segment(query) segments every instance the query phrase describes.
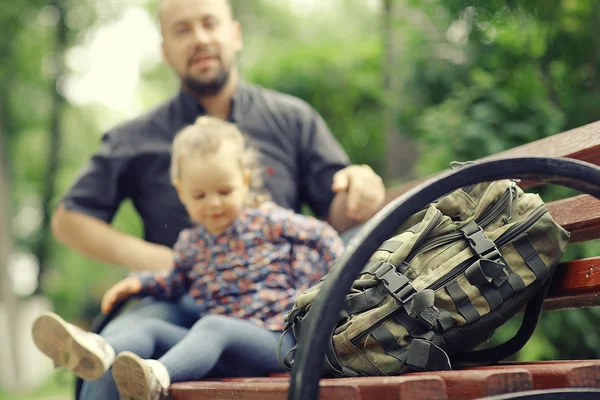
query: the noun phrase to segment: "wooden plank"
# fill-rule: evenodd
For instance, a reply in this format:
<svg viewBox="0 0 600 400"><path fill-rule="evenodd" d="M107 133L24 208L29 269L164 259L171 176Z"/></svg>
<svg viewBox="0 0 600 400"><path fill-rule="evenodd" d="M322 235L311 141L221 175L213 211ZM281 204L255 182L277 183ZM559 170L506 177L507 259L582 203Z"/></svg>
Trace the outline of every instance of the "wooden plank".
<svg viewBox="0 0 600 400"><path fill-rule="evenodd" d="M600 257L593 257L585 259L576 260L560 264L557 268L555 279L555 284L550 293L552 295L565 295L585 292L600 291Z"/></svg>
<svg viewBox="0 0 600 400"><path fill-rule="evenodd" d="M533 381L533 388L536 390L542 390L560 388L572 388L577 387L600 388L600 360L574 360L569 361L532 362L526 363L511 363L486 367L480 367L475 369L491 370L498 369L510 370L513 368L523 368L527 370L531 373Z"/></svg>
<svg viewBox="0 0 600 400"><path fill-rule="evenodd" d="M549 203L547 205L548 210L556 222L558 223L571 233L570 243L592 240L600 238L600 200L594 197L587 195L580 195L569 198Z"/></svg>
<svg viewBox="0 0 600 400"><path fill-rule="evenodd" d="M557 134L529 143L480 159L487 160L505 157L526 156L566 157L589 162L595 164L600 164L600 121L599 121L561 133Z"/></svg>
<svg viewBox="0 0 600 400"><path fill-rule="evenodd" d="M600 304L600 257L596 257L586 259L570 261L559 265L547 298L544 305L544 310L556 310L574 308L581 308L592 307Z"/></svg>
<svg viewBox="0 0 600 400"><path fill-rule="evenodd" d="M424 400L447 400L446 390L446 386L443 380L439 377L434 376L422 377L402 375L404 376L384 377L368 377L354 378L322 379L320 383L321 393L335 393L337 389L332 389L339 387L356 387L360 393L361 399L366 399L397 400L418 398ZM260 384L260 387L270 385L274 383L289 382L289 374L278 374L275 376L267 377L245 378L227 378L219 379L219 382L242 382Z"/></svg>
<svg viewBox="0 0 600 400"><path fill-rule="evenodd" d="M414 374L410 374L407 376L439 376L446 382L448 400L465 400L478 398L492 395L530 390L533 386L532 376L527 369L515 367L510 369L502 370L503 369L488 370L484 369L463 371L451 371L429 372Z"/></svg>
<svg viewBox="0 0 600 400"><path fill-rule="evenodd" d="M321 390L338 386L355 386L359 389L362 399L395 400L446 400L447 398L445 382L439 376L416 376L408 375L389 377L372 377L329 379L324 379L320 381Z"/></svg>
<svg viewBox="0 0 600 400"><path fill-rule="evenodd" d="M600 166L600 121L590 124L526 144L492 155L479 159L478 161L488 160L505 157L526 156L566 157L589 162ZM386 192L386 204L407 191L437 174L425 178L412 181L388 188ZM533 184L529 182L524 182L522 186L527 188Z"/></svg>
<svg viewBox="0 0 600 400"><path fill-rule="evenodd" d="M169 390L170 398L174 400L221 400L225 399L248 400L287 400L289 386L289 382L277 381L263 382L258 381L248 382L221 382L209 381L176 383L170 386ZM358 386L348 384L337 385L321 388L319 398L321 400L362 400Z"/></svg>
<svg viewBox="0 0 600 400"><path fill-rule="evenodd" d="M555 296L547 298L544 303L544 310L548 311L581 308L588 308L600 305L600 293L582 293L584 294L579 294L560 296Z"/></svg>

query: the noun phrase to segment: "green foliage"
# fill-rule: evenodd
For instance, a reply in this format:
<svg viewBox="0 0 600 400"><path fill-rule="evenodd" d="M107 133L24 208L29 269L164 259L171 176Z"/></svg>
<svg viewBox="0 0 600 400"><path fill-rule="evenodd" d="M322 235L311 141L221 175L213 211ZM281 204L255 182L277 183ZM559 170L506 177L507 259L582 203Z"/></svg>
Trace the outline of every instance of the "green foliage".
<svg viewBox="0 0 600 400"><path fill-rule="evenodd" d="M371 40L360 43L353 43L351 47L337 43L326 43L297 46L280 55L277 64L258 64L247 73L248 80L302 98L321 113L344 148L355 163L367 163L377 170L382 170L384 163L380 156L383 152L382 129L382 96L380 88L380 65L381 51L378 42Z"/></svg>
<svg viewBox="0 0 600 400"><path fill-rule="evenodd" d="M318 5L313 12L292 13L289 2L274 0L238 0L236 16L244 25L245 48L240 59L242 73L246 80L301 97L321 113L354 162L368 164L381 174L385 169L384 107L397 103L397 130L415 142L420 154L414 170L421 177L446 169L450 161L478 158L600 119L599 48L600 3L594 0L563 0L549 3L539 0L460 0L434 1L396 0L392 31L397 58L390 67L402 86L391 103L385 102L383 90L384 48L382 38L382 14L365 0L329 0ZM26 207L39 208L42 187L47 176L48 146L56 70L70 53L56 54L56 8L41 0L6 2L0 11L0 57L0 133L7 136L15 220ZM43 277L42 290L53 299L56 310L69 319L92 319L103 291L125 271L89 261L52 241L47 273ZM522 359L598 357L598 338L593 328L600 322L600 313L596 309L547 313L531 343L518 356ZM104 107L67 105L62 111L62 146L53 202L57 202L97 146L106 122L122 118ZM101 25L122 14L127 4L120 2L55 1L64 8L67 23L69 51L83 42ZM165 66L144 69L137 94L144 109L156 104L176 90L177 80ZM126 203L116 218L117 228L140 236L142 227L130 204ZM43 235L35 229L14 229L14 239L17 250L30 253ZM564 259L598 256L598 241L590 244L570 246ZM574 192L556 187L537 188L545 200L560 199ZM517 319L498 331L496 341L508 337L516 327ZM156 0L147 1L150 11L155 14Z"/></svg>

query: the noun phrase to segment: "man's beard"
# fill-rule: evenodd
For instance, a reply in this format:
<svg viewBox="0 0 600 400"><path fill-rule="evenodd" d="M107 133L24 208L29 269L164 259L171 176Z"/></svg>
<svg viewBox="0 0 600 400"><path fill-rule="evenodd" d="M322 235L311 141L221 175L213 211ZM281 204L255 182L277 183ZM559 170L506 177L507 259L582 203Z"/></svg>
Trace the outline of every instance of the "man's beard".
<svg viewBox="0 0 600 400"><path fill-rule="evenodd" d="M230 74L230 69L221 69L218 74L214 79L209 82L203 82L195 79L189 76L182 78L182 82L185 87L194 94L199 97L210 96L218 94L226 84L228 82Z"/></svg>

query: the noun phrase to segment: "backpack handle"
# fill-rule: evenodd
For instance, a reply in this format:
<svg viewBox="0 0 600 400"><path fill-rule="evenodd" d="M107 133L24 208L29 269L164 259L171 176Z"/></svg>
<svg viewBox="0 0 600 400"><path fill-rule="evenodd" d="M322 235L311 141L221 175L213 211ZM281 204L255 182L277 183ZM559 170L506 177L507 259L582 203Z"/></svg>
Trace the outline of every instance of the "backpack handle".
<svg viewBox="0 0 600 400"><path fill-rule="evenodd" d="M307 400L318 399L318 386L322 371L327 344L343 305L344 298L350 289L354 279L379 245L393 233L397 227L428 204L449 193L464 186L489 181L518 178L562 185L600 198L600 168L590 163L564 158L534 157L507 157L466 165L462 169L448 171L428 180L407 192L390 203L381 210L362 227L352 239L330 273L312 307L313 316L307 322L305 334L299 341L291 378L288 400Z"/></svg>

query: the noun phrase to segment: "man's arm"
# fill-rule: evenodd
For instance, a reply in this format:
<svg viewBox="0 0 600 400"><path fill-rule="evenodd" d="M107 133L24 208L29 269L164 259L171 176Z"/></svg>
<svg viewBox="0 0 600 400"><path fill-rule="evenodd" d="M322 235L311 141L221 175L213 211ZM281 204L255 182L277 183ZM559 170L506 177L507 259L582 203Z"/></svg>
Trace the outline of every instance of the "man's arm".
<svg viewBox="0 0 600 400"><path fill-rule="evenodd" d="M151 271L170 270L173 265L173 251L168 247L147 242L139 238L117 231L109 224L99 219L78 212L66 210L61 203L56 209L52 218L52 230L55 237L59 242L79 252L85 256L95 260L127 268L132 271Z"/></svg>

